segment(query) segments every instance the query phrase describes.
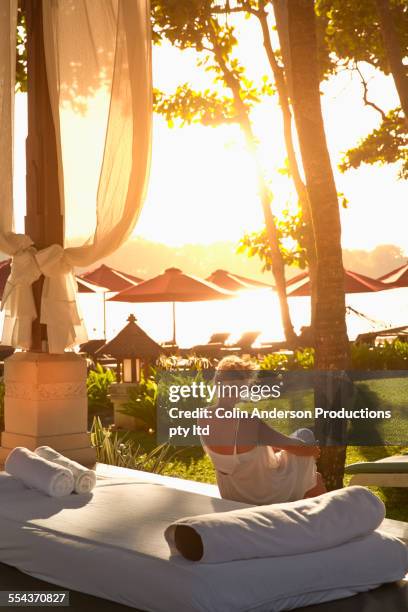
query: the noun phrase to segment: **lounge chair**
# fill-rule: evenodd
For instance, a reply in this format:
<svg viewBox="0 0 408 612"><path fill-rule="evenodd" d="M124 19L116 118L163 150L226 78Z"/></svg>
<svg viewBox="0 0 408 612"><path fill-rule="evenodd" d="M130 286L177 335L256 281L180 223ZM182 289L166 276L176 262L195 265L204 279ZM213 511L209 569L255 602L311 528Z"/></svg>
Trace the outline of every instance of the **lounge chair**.
<svg viewBox="0 0 408 612"><path fill-rule="evenodd" d="M13 347L6 345L0 345L0 360L2 361L12 355L15 351L14 347Z"/></svg>
<svg viewBox="0 0 408 612"><path fill-rule="evenodd" d="M388 457L377 461L356 463L348 465L345 470L346 474L351 475L350 485L376 486L381 487L408 487L408 454Z"/></svg>
<svg viewBox="0 0 408 612"><path fill-rule="evenodd" d="M5 345L0 345L0 376L3 376L4 370L4 360L11 356L16 351L13 347Z"/></svg>
<svg viewBox="0 0 408 612"><path fill-rule="evenodd" d="M236 345L244 350L250 349L256 340L259 336L261 332L259 331L247 331L249 332L244 332L240 338L236 343Z"/></svg>
<svg viewBox="0 0 408 612"><path fill-rule="evenodd" d="M211 344L218 343L225 344L225 343L231 334L229 333L231 332L218 332L213 334L210 338L208 343Z"/></svg>
<svg viewBox="0 0 408 612"><path fill-rule="evenodd" d="M375 330L371 332L367 332L359 334L356 338L354 342L356 344L367 344L371 346L375 346L379 342L384 341L391 341L397 339L403 341L408 341L408 326L399 326L401 327L388 328L380 330Z"/></svg>
<svg viewBox="0 0 408 612"><path fill-rule="evenodd" d="M249 332L244 332L236 343L230 345L224 344L230 334L220 333L213 334L210 339L209 343L205 345L199 345L195 346L191 349L195 354L221 358L230 354L235 354L252 352L252 345L261 333L260 331L247 331Z"/></svg>
<svg viewBox="0 0 408 612"><path fill-rule="evenodd" d="M160 345L162 349L163 355L168 356L170 357L174 355L178 355L180 351L180 348L178 344L173 341L166 341L161 343L160 344Z"/></svg>
<svg viewBox="0 0 408 612"><path fill-rule="evenodd" d="M223 348L227 339L229 338L230 334L229 332L219 332L212 334L207 344L197 345L193 346L189 351L199 356L211 357L213 358L218 357L221 348Z"/></svg>
<svg viewBox="0 0 408 612"><path fill-rule="evenodd" d="M96 352L106 343L106 339L92 339L80 345L79 349L81 353L84 353L93 359L95 359Z"/></svg>
<svg viewBox="0 0 408 612"><path fill-rule="evenodd" d="M256 352L258 356L263 356L274 353L289 354L293 354L292 350L288 349L288 345L286 341L279 342L271 343L269 342L261 343L261 346L256 348Z"/></svg>
<svg viewBox="0 0 408 612"><path fill-rule="evenodd" d="M236 343L232 345L227 345L221 349L222 357L228 354L253 353L258 352L254 349L252 349L252 346L260 334L260 331L248 331L244 332Z"/></svg>

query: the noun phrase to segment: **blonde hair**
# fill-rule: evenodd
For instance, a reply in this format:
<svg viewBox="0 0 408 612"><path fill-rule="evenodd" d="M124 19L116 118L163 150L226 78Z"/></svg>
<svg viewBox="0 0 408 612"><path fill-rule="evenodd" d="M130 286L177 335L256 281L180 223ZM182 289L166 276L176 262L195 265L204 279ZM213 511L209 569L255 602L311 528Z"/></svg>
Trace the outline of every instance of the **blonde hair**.
<svg viewBox="0 0 408 612"><path fill-rule="evenodd" d="M224 371L229 370L247 370L247 371L256 369L256 365L248 359L244 359L236 355L230 355L221 359L217 365L216 369Z"/></svg>
<svg viewBox="0 0 408 612"><path fill-rule="evenodd" d="M216 367L215 377L216 381L229 380L230 378L248 380L253 378L249 373L256 370L256 364L248 359L244 359L236 355L229 355L220 360Z"/></svg>

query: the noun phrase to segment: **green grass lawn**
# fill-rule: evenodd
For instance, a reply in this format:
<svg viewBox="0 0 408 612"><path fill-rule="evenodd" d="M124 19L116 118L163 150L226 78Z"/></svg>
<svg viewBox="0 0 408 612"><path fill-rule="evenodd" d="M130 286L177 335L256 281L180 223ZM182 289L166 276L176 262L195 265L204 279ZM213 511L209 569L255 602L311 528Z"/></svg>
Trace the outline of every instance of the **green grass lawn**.
<svg viewBox="0 0 408 612"><path fill-rule="evenodd" d="M162 474L190 480L214 484L216 482L215 473L211 460L206 456L201 447L186 447L177 449L177 455L167 465ZM394 519L408 522L408 488L376 488L371 489L384 501L387 511L387 517ZM402 452L408 452L408 447L380 446L376 447L362 447L350 446L347 450L347 464L363 461L371 461ZM151 450L155 445L155 436L139 433L131 433L132 438L145 450ZM346 476L344 481L347 485L351 476Z"/></svg>
<svg viewBox="0 0 408 612"><path fill-rule="evenodd" d="M395 445L405 444L408 439L408 377L395 378L389 378L355 381L353 398L346 400L344 407L348 410L357 411L361 409L367 409L371 411L391 411L392 418L376 418L364 419L358 418L349 421L348 430L349 445ZM251 410L255 405L260 410L270 410L274 408L283 411L298 410L314 412L314 391L310 388L290 391L277 400L265 400L251 405ZM284 419L266 420L270 425L279 431L288 434L298 428L304 427L313 428L314 420L313 415L312 418L296 419Z"/></svg>
<svg viewBox="0 0 408 612"><path fill-rule="evenodd" d="M358 420L350 423L351 441L347 451L347 464L376 460L390 455L408 452L408 447L396 446L405 443L408 438L408 424L406 403L408 399L408 379L403 377L365 380L356 381L354 399L350 408L388 409L392 410L392 420ZM171 459L166 466L163 473L167 475L207 483L216 483L213 465L200 446L178 448L176 456ZM388 518L399 520L408 521L408 488L382 488L371 488L386 504ZM312 390L291 391L278 401L258 402L258 409L269 409L275 406L279 409L294 409L313 410L314 397ZM283 432L288 433L299 427L313 427L313 420L306 422L293 420L271 421L270 425ZM152 450L156 443L155 436L139 433L131 433L132 438L146 451ZM348 484L350 477L346 475L344 485ZM356 446L362 442L373 446Z"/></svg>
<svg viewBox="0 0 408 612"><path fill-rule="evenodd" d="M408 522L408 488L395 488L387 487L385 488L371 487L371 490L379 496L385 502L387 513L387 518ZM350 446L347 450L347 464L366 461L374 461L389 456L408 452L408 447L394 447L390 446L368 447L358 447ZM346 475L344 481L347 485L351 477Z"/></svg>

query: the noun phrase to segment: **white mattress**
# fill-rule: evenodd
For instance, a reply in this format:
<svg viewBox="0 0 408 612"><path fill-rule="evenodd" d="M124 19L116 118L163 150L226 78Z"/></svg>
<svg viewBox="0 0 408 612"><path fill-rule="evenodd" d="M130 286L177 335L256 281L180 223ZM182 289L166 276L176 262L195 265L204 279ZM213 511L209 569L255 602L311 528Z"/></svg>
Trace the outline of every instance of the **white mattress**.
<svg viewBox="0 0 408 612"><path fill-rule="evenodd" d="M0 560L36 577L66 588L91 594L143 610L159 612L273 612L349 596L382 583L400 579L408 569L408 549L395 539L376 533L331 550L303 555L248 560L217 564L195 564L178 557L171 558L163 533L169 523L186 516L238 508L245 505L170 488L162 484L162 478L134 471L135 479L119 478L100 478L92 496L71 496L64 498L50 498L33 490L16 487L0 478Z"/></svg>

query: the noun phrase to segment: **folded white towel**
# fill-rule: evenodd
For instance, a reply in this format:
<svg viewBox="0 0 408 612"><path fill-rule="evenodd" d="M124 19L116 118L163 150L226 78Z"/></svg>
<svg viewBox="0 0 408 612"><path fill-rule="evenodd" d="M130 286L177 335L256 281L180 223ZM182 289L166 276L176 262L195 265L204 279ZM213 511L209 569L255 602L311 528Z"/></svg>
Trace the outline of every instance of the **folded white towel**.
<svg viewBox="0 0 408 612"><path fill-rule="evenodd" d="M78 463L66 457L50 447L46 446L40 446L35 451L36 454L43 458L53 462L70 470L74 478L74 491L79 494L90 493L96 484L96 474L94 470L90 470Z"/></svg>
<svg viewBox="0 0 408 612"><path fill-rule="evenodd" d="M194 516L176 521L166 529L165 536L172 553L180 553L188 559L210 563L215 563L255 558L295 555L329 549L366 535L378 528L385 516L385 508L383 502L371 492L359 485L330 492L317 497L286 503L246 508L237 510Z"/></svg>
<svg viewBox="0 0 408 612"><path fill-rule="evenodd" d="M41 457L26 448L20 447L16 447L11 451L6 460L5 465L5 471L12 476L18 479L31 488L37 489L52 497L61 497L69 494L73 492L74 484L74 478L71 472L67 468L60 466Z"/></svg>

